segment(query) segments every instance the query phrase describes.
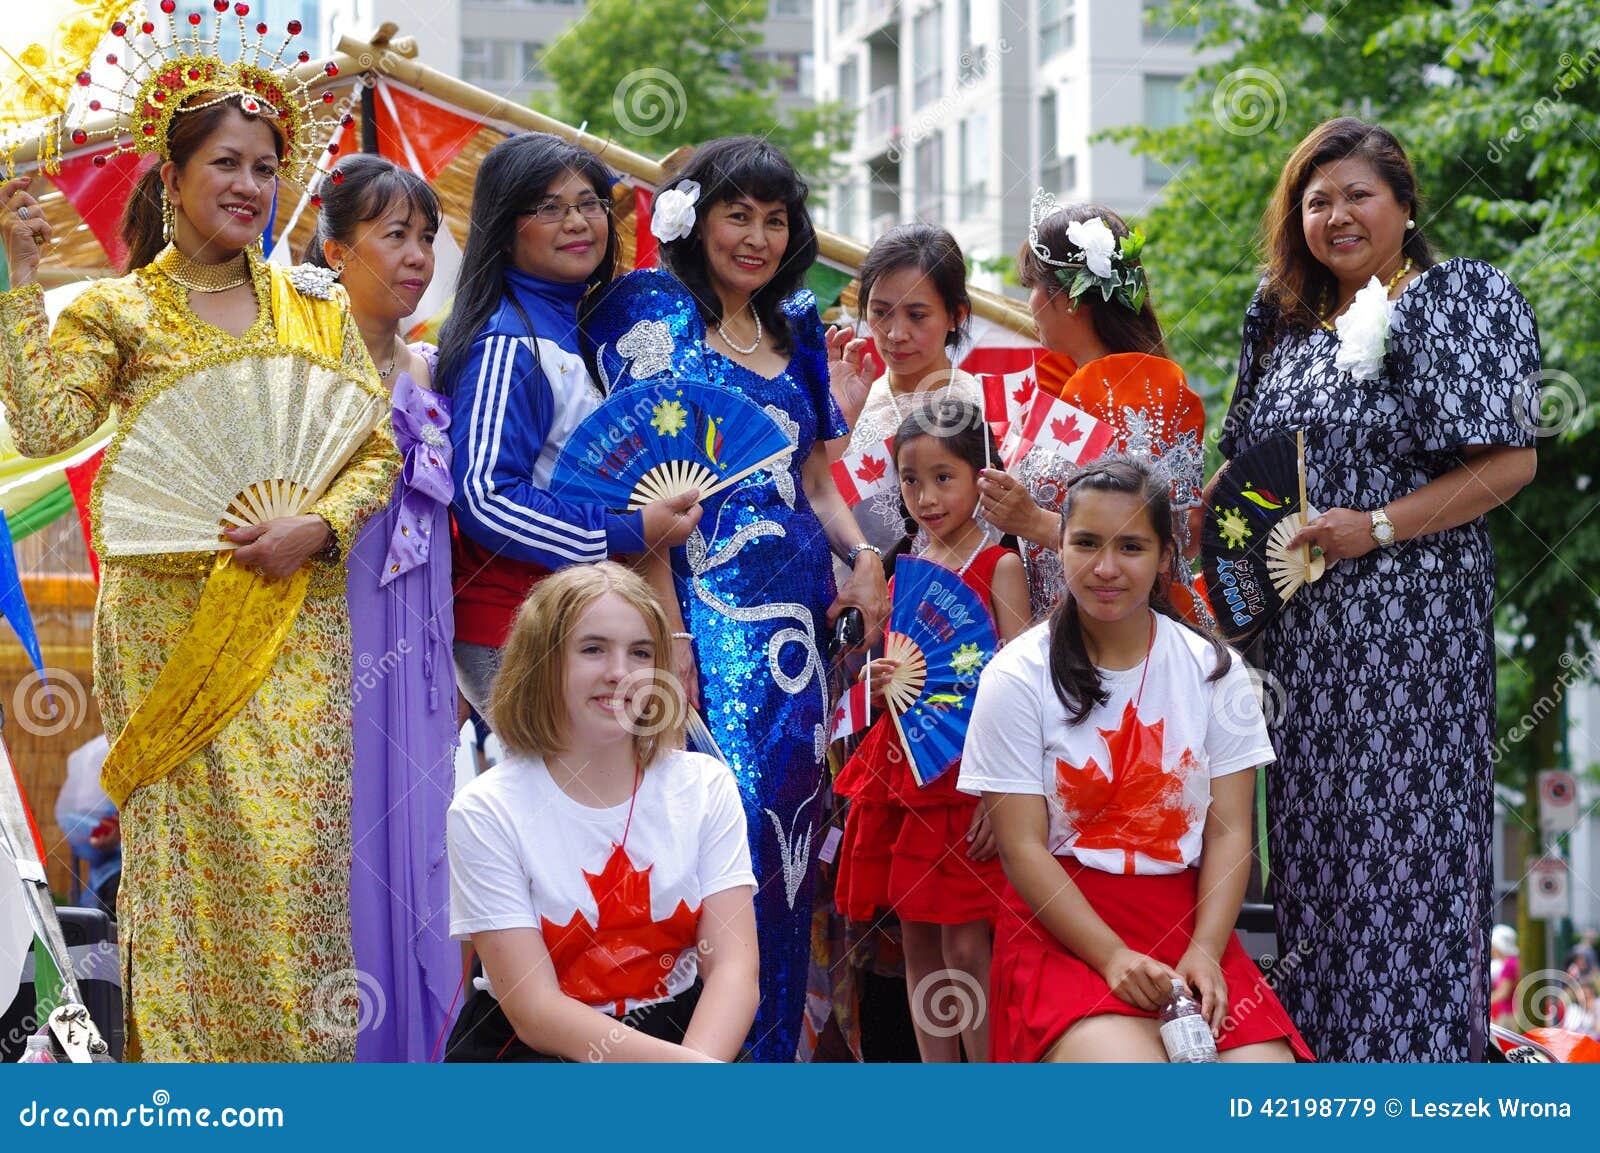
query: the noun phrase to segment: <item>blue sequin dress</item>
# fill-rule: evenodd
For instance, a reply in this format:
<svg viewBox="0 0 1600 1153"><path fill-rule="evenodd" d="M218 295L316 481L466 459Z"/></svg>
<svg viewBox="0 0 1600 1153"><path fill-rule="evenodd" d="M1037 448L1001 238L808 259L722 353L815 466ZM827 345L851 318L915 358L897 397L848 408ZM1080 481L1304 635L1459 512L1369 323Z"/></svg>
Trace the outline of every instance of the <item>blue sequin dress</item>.
<svg viewBox="0 0 1600 1153"><path fill-rule="evenodd" d="M749 1041L753 1060L785 1062L795 1060L807 981L818 826L825 790L826 725L829 714L825 611L836 595L830 543L802 488L801 466L818 441L849 432L829 392L823 329L812 293L801 290L781 306L791 330L792 359L774 379L761 376L707 347L703 322L686 287L664 271L633 272L615 282L585 322L585 339L607 391L668 372L681 379L702 380L738 392L773 415L797 447L786 466L762 471L706 501L699 526L684 548L674 550L673 567L681 610L696 651L704 718L741 788L759 890L756 899L762 999Z"/></svg>

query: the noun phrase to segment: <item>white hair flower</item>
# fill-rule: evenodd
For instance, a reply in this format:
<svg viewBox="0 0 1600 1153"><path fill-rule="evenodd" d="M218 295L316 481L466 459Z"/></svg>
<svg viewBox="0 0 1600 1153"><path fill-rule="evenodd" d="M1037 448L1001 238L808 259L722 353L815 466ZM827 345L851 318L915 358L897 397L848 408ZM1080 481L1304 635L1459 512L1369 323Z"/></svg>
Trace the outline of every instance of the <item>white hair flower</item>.
<svg viewBox="0 0 1600 1153"><path fill-rule="evenodd" d="M1109 278L1113 276L1112 260L1117 250L1117 239L1103 219L1096 217L1086 221L1069 223L1067 231L1068 241L1083 252L1085 265L1093 275L1102 278Z"/></svg>
<svg viewBox="0 0 1600 1153"><path fill-rule="evenodd" d="M696 221L695 206L702 192L699 184L693 181L687 181L658 195L652 211L651 231L658 241L669 242L688 236L692 231Z"/></svg>

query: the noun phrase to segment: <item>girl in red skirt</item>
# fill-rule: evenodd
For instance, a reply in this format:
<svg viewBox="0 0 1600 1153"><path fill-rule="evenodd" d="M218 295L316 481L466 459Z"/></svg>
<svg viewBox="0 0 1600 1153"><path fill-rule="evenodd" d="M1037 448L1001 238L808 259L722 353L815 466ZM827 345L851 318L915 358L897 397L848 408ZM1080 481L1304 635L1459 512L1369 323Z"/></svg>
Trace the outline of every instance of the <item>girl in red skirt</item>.
<svg viewBox="0 0 1600 1153"><path fill-rule="evenodd" d="M991 983L992 1047L996 1061L1165 1061L1157 1018L1177 978L1195 991L1224 1061L1311 1060L1311 1053L1233 933L1249 873L1254 768L1275 759L1247 668L1224 644L1181 620L1166 597L1165 576L1174 546L1168 480L1144 461L1118 457L1097 461L1069 482L1064 509L1064 596L1048 621L1022 635L992 660L982 675L960 773L962 790L982 793L1009 884L996 930Z"/></svg>
<svg viewBox="0 0 1600 1153"><path fill-rule="evenodd" d="M868 921L887 908L900 919L912 1018L924 1062L959 1062L963 1044L969 1061L988 1061L988 1024L983 1006L988 985L991 927L1004 884L990 827L976 799L958 791L954 767L920 787L911 772L891 718L885 712L837 777L835 790L850 801L834 897L839 911L854 920ZM1027 628L1028 591L1020 556L976 517L978 475L988 452L997 455L980 410L968 401L944 400L906 415L892 445L909 535L890 552L889 560L921 543L919 556L956 571L990 608L1002 643ZM881 657L864 670L874 687L884 685L898 663ZM874 708L882 708L882 698L874 692Z"/></svg>

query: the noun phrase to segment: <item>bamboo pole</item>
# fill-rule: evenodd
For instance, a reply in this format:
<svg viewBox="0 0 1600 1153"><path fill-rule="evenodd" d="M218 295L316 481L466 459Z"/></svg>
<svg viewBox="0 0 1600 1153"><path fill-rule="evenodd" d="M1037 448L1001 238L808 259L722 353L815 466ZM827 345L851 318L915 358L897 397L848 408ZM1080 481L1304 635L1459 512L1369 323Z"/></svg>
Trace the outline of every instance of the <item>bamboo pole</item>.
<svg viewBox="0 0 1600 1153"><path fill-rule="evenodd" d="M375 72L482 118L527 130L542 131L561 137L597 155L618 172L656 186L669 177L671 167L613 142L589 134L530 108L507 100L417 62L415 40L394 37L395 24L384 24L368 42L352 36L340 37L335 60L343 74L348 60L350 67L362 72ZM1009 298L979 289L969 289L975 314L1028 338L1037 339L1036 328L1028 308ZM825 258L858 273L869 247L852 238L818 229L819 252Z"/></svg>

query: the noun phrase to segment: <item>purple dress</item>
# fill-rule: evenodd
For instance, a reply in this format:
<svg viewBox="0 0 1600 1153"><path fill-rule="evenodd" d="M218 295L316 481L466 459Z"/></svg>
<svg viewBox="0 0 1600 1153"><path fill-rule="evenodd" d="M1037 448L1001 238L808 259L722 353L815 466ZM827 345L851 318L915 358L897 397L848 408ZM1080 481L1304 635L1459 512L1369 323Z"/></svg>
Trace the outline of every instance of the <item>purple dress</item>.
<svg viewBox="0 0 1600 1153"><path fill-rule="evenodd" d="M402 374L393 385L393 429L404 463L389 506L365 525L348 560L348 594L353 641L355 770L353 783L351 908L358 1008L357 1061L426 1062L445 1027L462 968L460 948L449 939L446 816L453 794L458 701L451 655L453 636L448 508L452 493L449 401ZM436 349L416 344L413 348L434 367Z"/></svg>

